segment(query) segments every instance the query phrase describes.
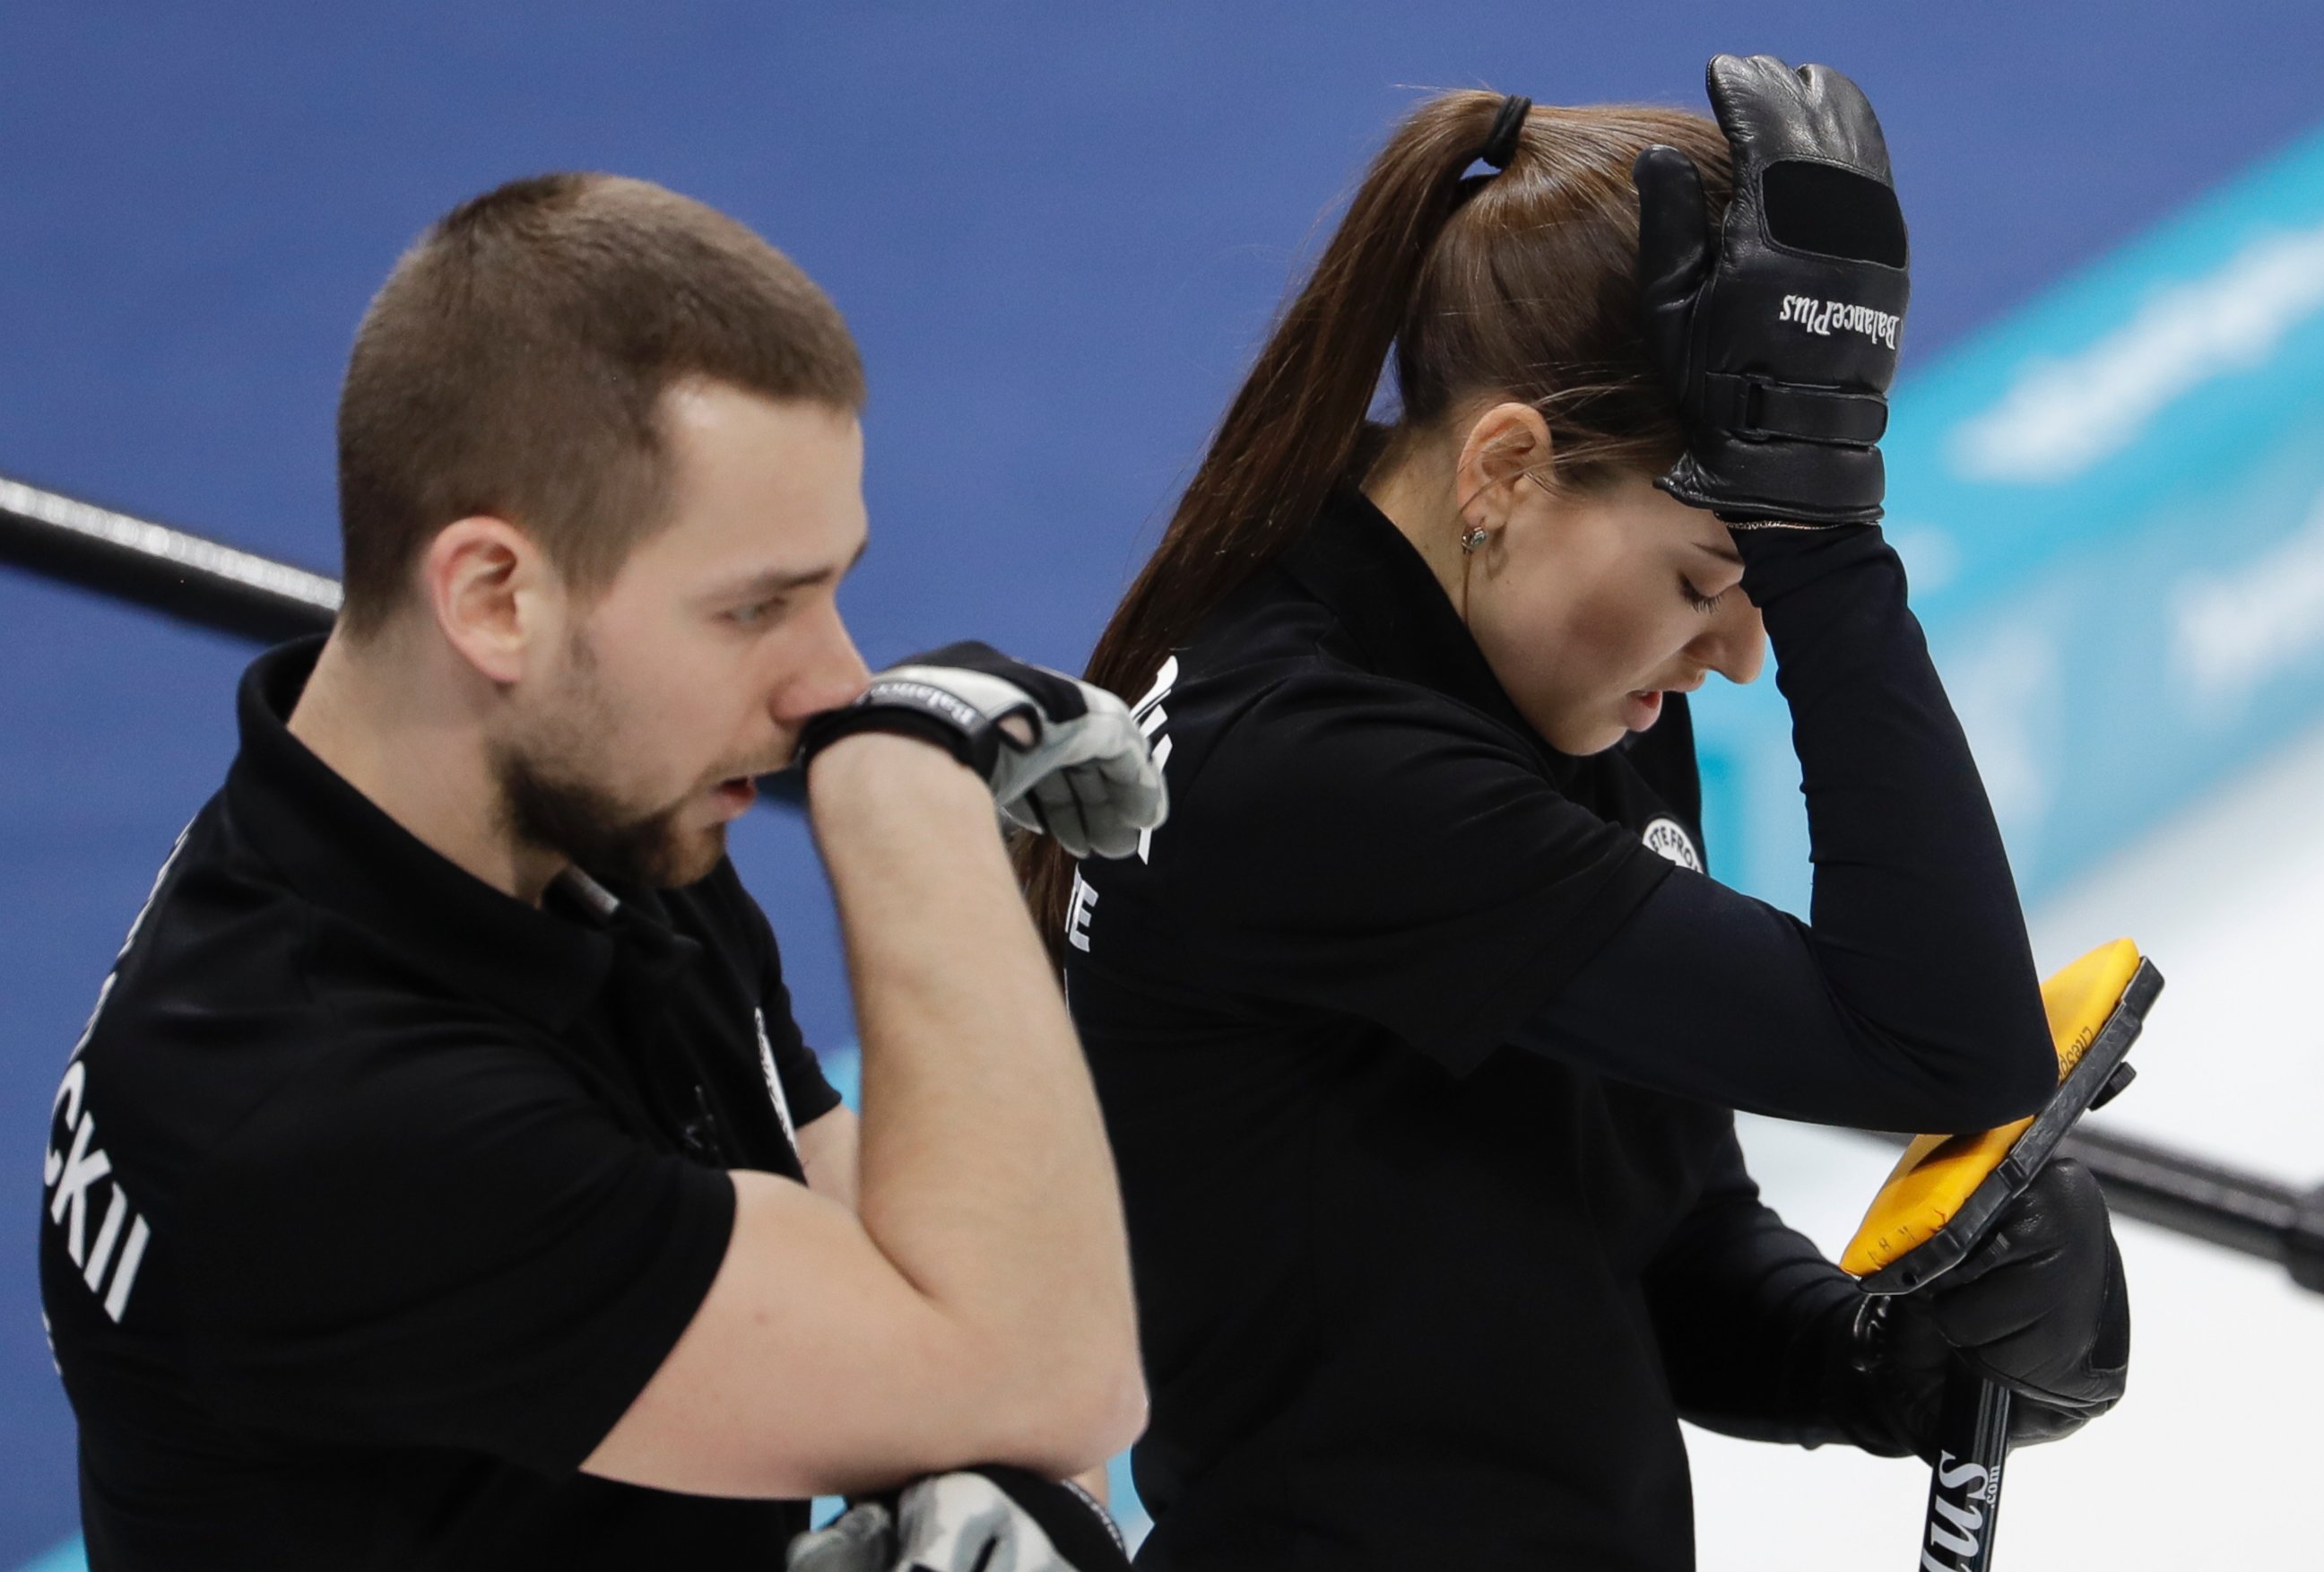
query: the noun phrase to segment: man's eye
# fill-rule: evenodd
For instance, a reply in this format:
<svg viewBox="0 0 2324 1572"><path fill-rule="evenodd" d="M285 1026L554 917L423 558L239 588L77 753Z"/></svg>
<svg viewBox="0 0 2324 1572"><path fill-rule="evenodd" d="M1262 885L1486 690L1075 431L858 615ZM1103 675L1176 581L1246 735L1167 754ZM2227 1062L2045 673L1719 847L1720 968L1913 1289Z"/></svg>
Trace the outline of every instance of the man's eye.
<svg viewBox="0 0 2324 1572"><path fill-rule="evenodd" d="M746 627L756 626L771 618L780 603L774 600L765 600L733 608L725 613L726 619L738 626Z"/></svg>

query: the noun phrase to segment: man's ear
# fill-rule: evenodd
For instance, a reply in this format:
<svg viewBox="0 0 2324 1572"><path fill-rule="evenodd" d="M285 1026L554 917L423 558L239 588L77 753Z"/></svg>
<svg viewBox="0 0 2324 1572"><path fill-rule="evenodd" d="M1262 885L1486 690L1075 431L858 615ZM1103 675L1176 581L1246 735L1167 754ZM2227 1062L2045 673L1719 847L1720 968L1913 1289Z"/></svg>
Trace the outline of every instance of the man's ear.
<svg viewBox="0 0 2324 1572"><path fill-rule="evenodd" d="M474 515L448 523L429 541L420 566L420 589L446 641L486 679L503 685L518 681L549 634L561 608L561 583L540 548L516 526L493 515Z"/></svg>
<svg viewBox="0 0 2324 1572"><path fill-rule="evenodd" d="M1489 406L1473 422L1460 456L1455 493L1490 516L1470 521L1490 527L1505 521L1517 485L1526 473L1545 468L1552 458L1552 437L1544 416L1531 404L1511 401Z"/></svg>

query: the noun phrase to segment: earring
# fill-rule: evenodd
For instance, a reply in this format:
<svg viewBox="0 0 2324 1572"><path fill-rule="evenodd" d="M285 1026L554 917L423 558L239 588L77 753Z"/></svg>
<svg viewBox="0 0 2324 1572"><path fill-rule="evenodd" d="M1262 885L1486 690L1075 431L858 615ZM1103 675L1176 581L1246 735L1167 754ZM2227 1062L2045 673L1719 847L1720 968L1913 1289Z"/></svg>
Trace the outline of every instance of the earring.
<svg viewBox="0 0 2324 1572"><path fill-rule="evenodd" d="M1489 532L1480 526L1470 529L1460 537L1460 543L1464 554L1472 554L1489 539Z"/></svg>

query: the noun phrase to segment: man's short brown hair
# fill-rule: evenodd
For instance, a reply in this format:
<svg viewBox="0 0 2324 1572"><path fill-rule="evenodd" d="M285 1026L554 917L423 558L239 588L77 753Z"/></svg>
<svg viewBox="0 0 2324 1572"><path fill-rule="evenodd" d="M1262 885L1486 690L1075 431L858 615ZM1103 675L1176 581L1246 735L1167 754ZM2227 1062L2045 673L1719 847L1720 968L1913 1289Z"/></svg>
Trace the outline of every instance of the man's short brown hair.
<svg viewBox="0 0 2324 1572"><path fill-rule="evenodd" d="M860 356L836 308L794 264L742 225L697 202L642 180L565 172L514 181L464 203L434 225L400 262L364 317L350 360L338 413L338 464L346 597L341 624L356 635L377 628L404 597L419 552L447 523L478 513L507 518L535 538L567 580L585 591L609 584L630 551L665 519L665 451L657 411L673 382L698 375L779 400L805 400L853 413L865 396Z"/></svg>

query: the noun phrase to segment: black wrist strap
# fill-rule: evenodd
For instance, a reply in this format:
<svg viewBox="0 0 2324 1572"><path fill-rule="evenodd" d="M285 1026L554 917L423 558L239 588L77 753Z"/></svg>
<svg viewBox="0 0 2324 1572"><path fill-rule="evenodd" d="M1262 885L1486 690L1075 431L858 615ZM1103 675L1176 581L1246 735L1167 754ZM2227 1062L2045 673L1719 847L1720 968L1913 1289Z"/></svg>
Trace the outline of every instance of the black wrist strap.
<svg viewBox="0 0 2324 1572"><path fill-rule="evenodd" d="M1922 1454L1925 1439L1911 1433L1907 1412L1912 1407L1889 1354L1891 1300L1882 1296L1864 1296L1846 1312L1828 1367L1830 1414L1855 1447L1873 1455L1895 1456Z"/></svg>
<svg viewBox="0 0 2324 1572"><path fill-rule="evenodd" d="M1108 1511L1075 1484L1052 1482L1022 1468L986 1464L969 1470L987 1477L1042 1529L1059 1555L1078 1572L1130 1572L1127 1549Z"/></svg>
<svg viewBox="0 0 2324 1572"><path fill-rule="evenodd" d="M869 730L909 736L938 747L982 777L989 778L998 754L998 735L975 716L972 729L964 729L953 712L963 706L949 695L942 695L951 705L923 704L896 694L875 698L876 689L850 706L813 716L801 731L795 763L804 768L818 752L843 737ZM919 683L894 685L935 693Z"/></svg>
<svg viewBox="0 0 2324 1572"><path fill-rule="evenodd" d="M1703 421L1714 430L1743 439L1782 439L1845 446L1868 447L1877 444L1885 432L1889 416L1886 399L1876 395L1782 383L1760 376L1711 372L1702 377Z"/></svg>

